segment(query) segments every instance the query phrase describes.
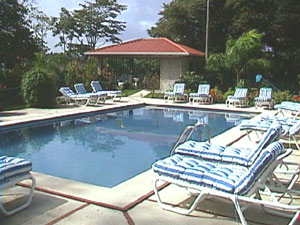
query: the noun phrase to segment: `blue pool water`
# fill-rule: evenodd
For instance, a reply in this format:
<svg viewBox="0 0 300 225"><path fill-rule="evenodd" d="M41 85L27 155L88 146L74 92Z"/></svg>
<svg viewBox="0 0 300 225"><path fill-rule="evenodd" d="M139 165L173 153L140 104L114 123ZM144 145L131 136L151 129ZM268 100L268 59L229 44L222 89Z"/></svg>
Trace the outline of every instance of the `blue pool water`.
<svg viewBox="0 0 300 225"><path fill-rule="evenodd" d="M83 182L108 187L112 187L136 175L149 169L153 163L157 160L167 156L178 136L187 125L191 125L197 122L198 120L209 124L211 131L212 137L236 125L244 117L238 114L215 113L208 111L170 109L154 107L143 107L134 109L112 112L84 118L63 121L51 124L2 133L0 139L1 155L13 156L26 158L32 161L34 171Z"/></svg>

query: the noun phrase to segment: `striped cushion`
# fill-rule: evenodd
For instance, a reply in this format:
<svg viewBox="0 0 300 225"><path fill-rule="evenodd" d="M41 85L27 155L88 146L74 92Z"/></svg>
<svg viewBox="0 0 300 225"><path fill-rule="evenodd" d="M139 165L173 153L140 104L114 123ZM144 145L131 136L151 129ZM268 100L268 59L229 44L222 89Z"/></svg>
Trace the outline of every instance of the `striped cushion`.
<svg viewBox="0 0 300 225"><path fill-rule="evenodd" d="M236 148L217 145L213 145L206 142L199 142L191 140L187 141L180 145L175 149L175 153L195 157L199 159L210 160L227 163L232 163L246 166L250 166L258 156L260 154L261 150L274 141L279 137L281 126L278 124L270 127L256 148L257 149L240 149Z"/></svg>
<svg viewBox="0 0 300 225"><path fill-rule="evenodd" d="M103 90L99 82L97 81L91 81L91 85L94 92L98 92Z"/></svg>
<svg viewBox="0 0 300 225"><path fill-rule="evenodd" d="M229 193L242 194L248 191L250 187L254 184L256 180L260 178L260 173L265 170L268 165L273 161L275 157L283 152L284 148L282 144L278 142L274 142L261 152L261 153L250 167L247 167L239 165L218 163L201 160L176 154L168 158L156 162L152 167L154 172L164 176L169 176L173 178L193 184L222 191Z"/></svg>
<svg viewBox="0 0 300 225"><path fill-rule="evenodd" d="M300 109L300 103L287 101L283 101L283 102L280 103L282 104L277 104L273 107L276 109L284 109L294 111L299 111Z"/></svg>
<svg viewBox="0 0 300 225"><path fill-rule="evenodd" d="M114 91L105 91L97 92L97 94L102 94L100 93L108 95L109 96L116 96L114 95L121 96L122 95L122 91L121 90L118 90Z"/></svg>
<svg viewBox="0 0 300 225"><path fill-rule="evenodd" d="M0 156L0 169L1 181L6 179L9 178L23 174L28 172L31 171L32 167L32 163L24 159L20 158L11 157L5 156Z"/></svg>
<svg viewBox="0 0 300 225"><path fill-rule="evenodd" d="M285 118L283 117L274 116L272 117L261 117L262 120L256 119L246 120L242 121L242 122L239 126L241 130L253 130L266 131L273 124L280 124L282 129L281 135L287 135L285 134L294 135L300 131L300 120L294 119Z"/></svg>
<svg viewBox="0 0 300 225"><path fill-rule="evenodd" d="M77 95L68 87L62 87L58 90L65 96L71 98L72 97L76 97Z"/></svg>
<svg viewBox="0 0 300 225"><path fill-rule="evenodd" d="M74 84L74 87L77 92L77 94L86 94L87 92L83 84L81 83L76 83L78 84Z"/></svg>
<svg viewBox="0 0 300 225"><path fill-rule="evenodd" d="M190 97L209 97L209 95L207 94L202 94L194 93L190 93Z"/></svg>

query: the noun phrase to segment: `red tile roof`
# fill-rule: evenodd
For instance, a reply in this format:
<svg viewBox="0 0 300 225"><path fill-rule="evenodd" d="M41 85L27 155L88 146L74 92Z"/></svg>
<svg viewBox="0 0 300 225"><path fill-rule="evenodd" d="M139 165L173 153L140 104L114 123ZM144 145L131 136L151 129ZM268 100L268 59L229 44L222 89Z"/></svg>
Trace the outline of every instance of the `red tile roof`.
<svg viewBox="0 0 300 225"><path fill-rule="evenodd" d="M172 56L176 55L177 56L190 56L188 55L197 56L204 56L204 52L200 51L184 45L176 43L166 38L141 38L143 39L138 39L130 41L124 42L120 44L108 46L93 50L91 50L85 53L87 55L108 55L131 56L135 55L154 56L164 56L168 55Z"/></svg>

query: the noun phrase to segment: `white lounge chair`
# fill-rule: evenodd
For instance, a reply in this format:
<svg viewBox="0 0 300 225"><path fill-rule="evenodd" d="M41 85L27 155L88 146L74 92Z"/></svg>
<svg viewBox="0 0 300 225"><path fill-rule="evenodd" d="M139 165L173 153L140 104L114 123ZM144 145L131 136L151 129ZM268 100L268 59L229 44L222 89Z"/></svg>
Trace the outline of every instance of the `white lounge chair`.
<svg viewBox="0 0 300 225"><path fill-rule="evenodd" d="M226 106L228 107L230 105L241 107L245 107L248 106L249 101L247 97L248 88L236 88L234 95L229 95L226 100Z"/></svg>
<svg viewBox="0 0 300 225"><path fill-rule="evenodd" d="M197 102L200 104L208 104L213 102L213 98L210 94L209 96L210 86L210 84L199 84L198 88L198 92L196 93L190 93L189 97L189 101L190 103Z"/></svg>
<svg viewBox="0 0 300 225"><path fill-rule="evenodd" d="M260 88L259 96L254 98L254 104L255 108L259 107L268 106L269 109L273 109L274 107L275 102L274 101L272 98L273 94L273 89L271 88Z"/></svg>
<svg viewBox="0 0 300 225"><path fill-rule="evenodd" d="M3 196L2 195L0 201L1 203L0 208L4 215L8 216L20 211L21 210L29 206L31 203L33 195L35 189L36 181L35 179L30 172L32 168L32 163L24 159L12 157L4 156L0 156L0 172L1 178L0 183L1 191L1 195L3 194L2 190L7 189L11 187L24 180L30 179L32 182L29 194L27 199L26 202L21 205L20 205L13 209L9 210L5 208L4 208L2 200Z"/></svg>
<svg viewBox="0 0 300 225"><path fill-rule="evenodd" d="M186 102L188 97L187 94L184 93L185 89L185 84L183 83L175 83L172 92L165 92L164 95L164 100L168 100L167 101L171 100L175 102Z"/></svg>
<svg viewBox="0 0 300 225"><path fill-rule="evenodd" d="M158 161L153 164L152 168L156 176L153 182L154 191L158 201L159 206L167 210L182 214L190 214L196 207L199 203L207 198L212 197L228 200L232 202L237 212L242 224L248 224L243 214L245 208L241 208L240 204L249 205L258 205L269 208L275 215L277 209L281 210L280 215L284 213L295 213L300 207L299 205L291 205L280 203L271 190L266 182L273 173L274 169L279 165L284 158L291 154L291 149L285 150L282 143L277 142L273 142L261 151L250 166L228 163L216 162L205 160L197 159L193 157L187 157L180 154L175 154L165 159ZM199 193L188 209L186 209L170 206L162 201L157 187L158 181L168 182L193 191ZM261 193L270 198L262 201ZM265 191L262 193L262 187Z"/></svg>
<svg viewBox="0 0 300 225"><path fill-rule="evenodd" d="M78 84L74 84L74 87L78 95L88 95L95 96L95 95L97 96L97 100L95 104L99 104L102 103L104 104L107 97L108 97L107 93L100 92L94 93L88 93L85 88L83 84L84 83L76 83Z"/></svg>
<svg viewBox="0 0 300 225"><path fill-rule="evenodd" d="M58 90L63 94L64 99L67 104L84 105L94 105L97 103L98 97L96 94L76 94L68 87L62 87Z"/></svg>
<svg viewBox="0 0 300 225"><path fill-rule="evenodd" d="M249 138L251 140L250 136L249 135L249 131L255 131L264 132L269 129L269 128L272 124L277 123L281 125L283 129L283 133L282 131L281 138L282 138L288 137L290 143L291 139L299 151L300 147L298 141L298 137L300 130L300 120L296 119L287 118L279 116L263 116L262 114L262 116L248 120L242 121L243 122L239 125L241 130L246 130ZM258 134L257 132L257 136L259 136Z"/></svg>
<svg viewBox="0 0 300 225"><path fill-rule="evenodd" d="M300 112L300 103L296 102L286 101L284 101L279 104L277 104L273 107L278 110L278 112L282 114L282 115L286 117L290 117L290 116L294 117L294 118L298 116Z"/></svg>
<svg viewBox="0 0 300 225"><path fill-rule="evenodd" d="M108 95L106 96L113 98L113 101L121 101L122 93L122 91L120 90L112 91L114 90L103 90L99 82L100 81L91 81L91 86L93 90L94 93L104 93Z"/></svg>

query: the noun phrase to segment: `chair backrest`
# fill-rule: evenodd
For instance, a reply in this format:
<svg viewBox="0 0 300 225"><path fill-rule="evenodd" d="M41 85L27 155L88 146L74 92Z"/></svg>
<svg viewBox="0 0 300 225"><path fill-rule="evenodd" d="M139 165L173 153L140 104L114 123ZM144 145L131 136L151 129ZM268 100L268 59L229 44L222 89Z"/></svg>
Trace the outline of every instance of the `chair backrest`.
<svg viewBox="0 0 300 225"><path fill-rule="evenodd" d="M79 94L86 94L87 92L83 84L84 83L76 83L78 84L74 84L74 87L78 95Z"/></svg>
<svg viewBox="0 0 300 225"><path fill-rule="evenodd" d="M58 90L66 97L71 97L75 95L77 95L68 87L62 87Z"/></svg>
<svg viewBox="0 0 300 225"><path fill-rule="evenodd" d="M263 149L267 147L270 144L275 141L280 137L281 133L281 126L279 123L275 123L270 126L270 127L265 133L263 137L259 143L257 147L249 158L249 162L247 162L251 165L255 160L262 150Z"/></svg>
<svg viewBox="0 0 300 225"><path fill-rule="evenodd" d="M272 88L261 88L260 90L259 97L261 98L268 99L272 99L273 92Z"/></svg>
<svg viewBox="0 0 300 225"><path fill-rule="evenodd" d="M174 85L173 92L177 94L184 94L185 86L185 84L183 83L175 83Z"/></svg>
<svg viewBox="0 0 300 225"><path fill-rule="evenodd" d="M248 89L246 88L236 88L234 95L234 97L243 98L247 97L247 95Z"/></svg>
<svg viewBox="0 0 300 225"><path fill-rule="evenodd" d="M209 95L210 88L210 84L199 84L198 89L198 94L205 95Z"/></svg>
<svg viewBox="0 0 300 225"><path fill-rule="evenodd" d="M103 90L99 82L100 81L91 81L91 86L93 90L93 92L98 92L103 91Z"/></svg>

